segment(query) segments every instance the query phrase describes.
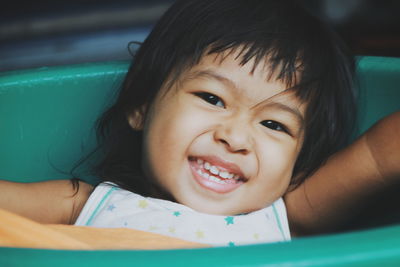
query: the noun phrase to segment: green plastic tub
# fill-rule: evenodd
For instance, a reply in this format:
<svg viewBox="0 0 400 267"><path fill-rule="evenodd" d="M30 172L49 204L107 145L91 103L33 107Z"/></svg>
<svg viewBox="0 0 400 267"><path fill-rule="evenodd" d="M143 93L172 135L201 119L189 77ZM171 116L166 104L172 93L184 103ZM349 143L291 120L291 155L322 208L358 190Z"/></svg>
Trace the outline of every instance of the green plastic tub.
<svg viewBox="0 0 400 267"><path fill-rule="evenodd" d="M0 73L0 178L21 182L25 182L71 178L70 172L77 160L91 150L95 144L93 127L97 117L113 100L128 67L128 62L104 62L8 72ZM130 250L120 251L79 251L32 249L0 248L0 266L176 266L268 266L272 265L303 266L342 265L381 266L400 265L400 224L389 226L380 226L369 230L307 238L299 238L287 243L266 244L234 247L151 251ZM390 113L400 109L400 58L360 57L358 64L358 81L360 89L359 112L359 133L363 132L377 120ZM88 182L93 182L96 178L85 176ZM81 168L77 173L84 174L85 168Z"/></svg>

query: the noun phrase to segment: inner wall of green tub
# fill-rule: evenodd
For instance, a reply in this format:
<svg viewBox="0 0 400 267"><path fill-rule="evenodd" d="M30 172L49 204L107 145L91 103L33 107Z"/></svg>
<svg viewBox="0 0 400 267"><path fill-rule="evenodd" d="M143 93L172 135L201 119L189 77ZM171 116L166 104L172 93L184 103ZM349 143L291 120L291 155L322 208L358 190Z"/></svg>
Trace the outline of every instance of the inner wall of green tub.
<svg viewBox="0 0 400 267"><path fill-rule="evenodd" d="M98 179L87 172L91 163L87 162L71 173L73 168L79 160L92 151L96 144L94 126L98 117L113 101L129 66L127 62L103 62L97 63L48 68L11 72L0 74L0 120L2 127L0 137L0 178L23 182L28 182L55 179L68 179L74 176L93 183ZM400 58L366 57L360 57L358 63L359 107L359 115L358 134L363 132L379 119L392 112L400 109L400 90L398 86L400 82Z"/></svg>

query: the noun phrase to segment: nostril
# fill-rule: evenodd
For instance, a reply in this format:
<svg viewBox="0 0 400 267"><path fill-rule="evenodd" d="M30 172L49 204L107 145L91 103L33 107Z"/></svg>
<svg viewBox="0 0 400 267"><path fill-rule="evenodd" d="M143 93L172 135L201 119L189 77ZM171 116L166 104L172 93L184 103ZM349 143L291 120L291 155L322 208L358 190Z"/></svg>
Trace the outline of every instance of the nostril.
<svg viewBox="0 0 400 267"><path fill-rule="evenodd" d="M224 144L229 146L229 144L226 140L222 139L220 139L220 143L221 142Z"/></svg>
<svg viewBox="0 0 400 267"><path fill-rule="evenodd" d="M225 124L215 130L214 135L214 140L219 143L223 145L229 151L235 153L247 154L249 151L250 142L248 134L243 128L238 125L233 126L229 124Z"/></svg>
<svg viewBox="0 0 400 267"><path fill-rule="evenodd" d="M238 153L240 153L245 154L249 151L246 149L240 149L235 151Z"/></svg>
<svg viewBox="0 0 400 267"><path fill-rule="evenodd" d="M219 139L219 143L220 142L226 146L229 151L237 153L246 154L248 151L248 149L242 147L244 146L236 145L232 144L224 139ZM243 148L239 148L240 147L241 147Z"/></svg>

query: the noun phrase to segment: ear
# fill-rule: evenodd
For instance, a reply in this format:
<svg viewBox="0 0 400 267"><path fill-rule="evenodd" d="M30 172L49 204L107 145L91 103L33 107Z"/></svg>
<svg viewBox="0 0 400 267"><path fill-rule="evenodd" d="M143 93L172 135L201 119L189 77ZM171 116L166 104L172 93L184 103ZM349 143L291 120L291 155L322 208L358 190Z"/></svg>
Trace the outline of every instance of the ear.
<svg viewBox="0 0 400 267"><path fill-rule="evenodd" d="M148 105L144 105L139 108L136 109L132 112L127 115L127 119L129 124L133 130L138 131L139 131L143 130L145 119L145 113L147 106Z"/></svg>

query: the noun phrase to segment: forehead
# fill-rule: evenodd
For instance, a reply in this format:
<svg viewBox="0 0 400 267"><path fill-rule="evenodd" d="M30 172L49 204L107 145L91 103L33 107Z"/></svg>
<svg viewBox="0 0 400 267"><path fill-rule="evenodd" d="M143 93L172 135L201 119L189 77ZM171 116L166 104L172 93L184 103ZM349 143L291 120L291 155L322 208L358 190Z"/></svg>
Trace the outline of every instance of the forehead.
<svg viewBox="0 0 400 267"><path fill-rule="evenodd" d="M210 85L218 83L227 88L231 89L236 94L241 97L262 100L268 99L272 97L283 95L293 95L293 90L288 90L290 86L277 77L277 72L271 71L270 63L267 59L256 63L254 58L243 64L240 52L236 51L232 51L221 54L210 54L202 57L199 63L181 74L178 78L179 84L182 85L190 81L211 83Z"/></svg>

